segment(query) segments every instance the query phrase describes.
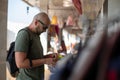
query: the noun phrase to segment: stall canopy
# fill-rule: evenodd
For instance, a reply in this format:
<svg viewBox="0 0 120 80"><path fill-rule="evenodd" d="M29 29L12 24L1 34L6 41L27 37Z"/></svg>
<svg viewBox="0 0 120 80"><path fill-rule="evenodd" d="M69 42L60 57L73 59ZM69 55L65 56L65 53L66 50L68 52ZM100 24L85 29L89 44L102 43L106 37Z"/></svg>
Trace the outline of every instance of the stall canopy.
<svg viewBox="0 0 120 80"><path fill-rule="evenodd" d="M23 1L32 6L39 8L39 9L48 13L51 15L57 14L59 16L64 16L62 15L63 13L65 17L66 16L69 14L73 14L73 12L77 10L78 15L79 14L83 14L82 13L88 17L90 19L95 19L97 16L102 7L105 0L23 0ZM62 10L62 14L61 12Z"/></svg>

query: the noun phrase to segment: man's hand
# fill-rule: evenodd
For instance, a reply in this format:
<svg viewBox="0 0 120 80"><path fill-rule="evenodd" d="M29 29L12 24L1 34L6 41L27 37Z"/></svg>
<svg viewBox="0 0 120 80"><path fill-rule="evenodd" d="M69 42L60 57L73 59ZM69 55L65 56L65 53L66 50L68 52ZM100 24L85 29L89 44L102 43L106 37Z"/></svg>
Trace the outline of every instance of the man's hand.
<svg viewBox="0 0 120 80"><path fill-rule="evenodd" d="M55 66L55 65L58 60L58 53L54 53L46 55L43 57L46 58L46 64L50 65Z"/></svg>
<svg viewBox="0 0 120 80"><path fill-rule="evenodd" d="M54 60L54 58L46 58L45 60L45 64L54 66L56 63Z"/></svg>

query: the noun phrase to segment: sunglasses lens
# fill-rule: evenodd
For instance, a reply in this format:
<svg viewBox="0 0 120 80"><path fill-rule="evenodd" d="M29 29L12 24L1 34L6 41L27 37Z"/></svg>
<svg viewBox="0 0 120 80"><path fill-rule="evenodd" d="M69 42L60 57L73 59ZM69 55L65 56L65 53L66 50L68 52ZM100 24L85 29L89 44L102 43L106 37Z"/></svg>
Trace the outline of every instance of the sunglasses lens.
<svg viewBox="0 0 120 80"><path fill-rule="evenodd" d="M43 26L44 31L45 30L49 27L42 22L43 21L38 20Z"/></svg>

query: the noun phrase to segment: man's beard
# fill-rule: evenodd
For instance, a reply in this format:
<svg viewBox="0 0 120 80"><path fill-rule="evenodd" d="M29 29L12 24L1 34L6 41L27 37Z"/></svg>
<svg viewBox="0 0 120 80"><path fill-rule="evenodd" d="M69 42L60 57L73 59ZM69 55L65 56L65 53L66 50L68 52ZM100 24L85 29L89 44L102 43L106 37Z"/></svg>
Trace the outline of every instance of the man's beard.
<svg viewBox="0 0 120 80"><path fill-rule="evenodd" d="M42 33L39 27L36 27L36 34L39 35Z"/></svg>

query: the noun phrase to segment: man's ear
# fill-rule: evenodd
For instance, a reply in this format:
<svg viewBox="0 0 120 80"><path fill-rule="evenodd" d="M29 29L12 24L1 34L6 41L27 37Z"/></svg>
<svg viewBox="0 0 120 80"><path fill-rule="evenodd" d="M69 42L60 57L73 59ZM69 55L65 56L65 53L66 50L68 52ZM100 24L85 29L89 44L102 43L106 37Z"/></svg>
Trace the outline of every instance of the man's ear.
<svg viewBox="0 0 120 80"><path fill-rule="evenodd" d="M35 25L39 24L38 23L37 19L36 21L35 19Z"/></svg>

